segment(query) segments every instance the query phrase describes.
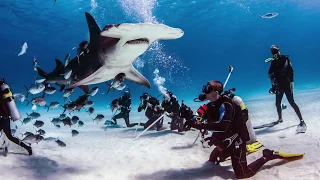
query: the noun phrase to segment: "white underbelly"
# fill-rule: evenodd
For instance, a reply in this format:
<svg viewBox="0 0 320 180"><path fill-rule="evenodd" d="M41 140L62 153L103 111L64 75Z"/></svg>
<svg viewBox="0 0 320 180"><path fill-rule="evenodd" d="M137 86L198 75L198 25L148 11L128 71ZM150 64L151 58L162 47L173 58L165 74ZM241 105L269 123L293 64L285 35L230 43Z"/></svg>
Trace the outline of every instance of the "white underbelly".
<svg viewBox="0 0 320 180"><path fill-rule="evenodd" d="M113 68L106 66L105 68L104 66L100 68L92 74L84 79L76 83L76 84L83 85L88 85L102 83L111 80L118 74L124 71L123 67L111 67Z"/></svg>

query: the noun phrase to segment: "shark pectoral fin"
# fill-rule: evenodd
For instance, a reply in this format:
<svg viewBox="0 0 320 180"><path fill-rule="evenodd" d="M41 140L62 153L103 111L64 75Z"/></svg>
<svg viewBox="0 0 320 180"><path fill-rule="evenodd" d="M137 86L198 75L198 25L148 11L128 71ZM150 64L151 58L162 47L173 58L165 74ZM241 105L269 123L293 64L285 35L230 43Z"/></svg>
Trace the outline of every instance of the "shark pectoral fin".
<svg viewBox="0 0 320 180"><path fill-rule="evenodd" d="M132 66L129 68L124 72L126 76L124 78L128 80L136 83L147 87L148 88L152 87L151 86L149 81L139 72Z"/></svg>
<svg viewBox="0 0 320 180"><path fill-rule="evenodd" d="M89 86L87 85L80 85L82 86L77 86L85 92L85 94L89 94Z"/></svg>

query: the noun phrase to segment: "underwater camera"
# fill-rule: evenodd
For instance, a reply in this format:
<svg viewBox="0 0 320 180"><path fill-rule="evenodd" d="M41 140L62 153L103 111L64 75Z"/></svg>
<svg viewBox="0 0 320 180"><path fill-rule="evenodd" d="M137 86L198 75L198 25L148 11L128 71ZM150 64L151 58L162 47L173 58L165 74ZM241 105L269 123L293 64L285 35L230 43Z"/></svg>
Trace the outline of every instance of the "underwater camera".
<svg viewBox="0 0 320 180"><path fill-rule="evenodd" d="M222 93L222 96L226 96L232 99L235 95L234 94L233 92L236 91L236 88L232 88L228 90L227 90ZM196 102L201 102L206 100L206 95L204 94L200 94L197 99L196 97L193 101Z"/></svg>
<svg viewBox="0 0 320 180"><path fill-rule="evenodd" d="M221 95L226 96L227 96L232 99L234 96L235 96L233 92L236 91L236 88L232 88L226 91L225 90L223 94Z"/></svg>

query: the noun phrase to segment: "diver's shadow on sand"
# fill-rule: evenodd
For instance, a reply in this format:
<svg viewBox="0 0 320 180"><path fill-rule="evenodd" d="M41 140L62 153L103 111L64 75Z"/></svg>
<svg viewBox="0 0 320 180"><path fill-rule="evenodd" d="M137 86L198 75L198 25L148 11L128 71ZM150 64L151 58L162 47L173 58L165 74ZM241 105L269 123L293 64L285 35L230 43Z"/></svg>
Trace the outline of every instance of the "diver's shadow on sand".
<svg viewBox="0 0 320 180"><path fill-rule="evenodd" d="M214 164L208 161L204 163L202 167L197 168L185 169L168 170L160 171L150 174L142 174L138 175L133 179L140 180L144 180L148 179L157 180L173 180L192 179L210 179L214 177L214 176L218 176L222 178L223 179L235 179L235 177L231 166L223 166L225 167L219 166L214 166Z"/></svg>
<svg viewBox="0 0 320 180"><path fill-rule="evenodd" d="M195 144L190 143L190 144L187 145L175 146L170 149L175 150L181 150L190 149L197 146L196 142Z"/></svg>
<svg viewBox="0 0 320 180"><path fill-rule="evenodd" d="M273 129L273 127L267 127L260 130L255 130L255 134L258 135L267 134L274 133L288 129L292 128L297 126L298 125L293 125L285 128L277 129Z"/></svg>
<svg viewBox="0 0 320 180"><path fill-rule="evenodd" d="M33 179L55 179L58 175L61 179L64 175L69 174L76 174L83 173L86 171L82 169L78 169L77 167L71 167L63 165L63 166L58 163L57 161L50 159L46 157L38 156L30 156L27 158L21 158L18 169L22 169L20 168L26 169L32 172L33 176Z"/></svg>
<svg viewBox="0 0 320 180"><path fill-rule="evenodd" d="M158 131L154 130L148 131L144 134L139 137L142 138L155 137L164 136L170 134L184 135L184 133L177 132L177 130L171 130L169 129L167 130Z"/></svg>
<svg viewBox="0 0 320 180"><path fill-rule="evenodd" d="M140 138L157 137L166 135L171 134L185 135L184 134L183 132L177 132L177 130L172 130L168 129L166 130L159 131L153 130L147 130L144 134L139 137ZM135 133L133 132L137 129L134 127L132 128L124 129L123 132L130 132ZM136 130L140 132L144 131L144 128L141 127L140 129L140 127ZM138 134L139 133L135 134L138 135Z"/></svg>
<svg viewBox="0 0 320 180"><path fill-rule="evenodd" d="M136 127L131 127L133 128L127 128L121 131L126 132L132 132L136 131ZM137 132L142 132L144 130L143 127L138 127Z"/></svg>

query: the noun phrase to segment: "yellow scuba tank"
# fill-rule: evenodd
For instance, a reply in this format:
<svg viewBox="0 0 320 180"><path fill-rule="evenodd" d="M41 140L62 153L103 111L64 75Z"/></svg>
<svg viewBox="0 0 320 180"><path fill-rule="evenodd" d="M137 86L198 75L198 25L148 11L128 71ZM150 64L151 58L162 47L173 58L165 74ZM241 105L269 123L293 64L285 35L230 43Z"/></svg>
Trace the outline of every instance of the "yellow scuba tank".
<svg viewBox="0 0 320 180"><path fill-rule="evenodd" d="M0 82L0 90L1 98L2 103L4 103L7 109L6 110L13 121L15 121L21 119L22 117L20 113L17 108L16 104L14 100L14 98L9 86L4 82L4 79L1 79Z"/></svg>

